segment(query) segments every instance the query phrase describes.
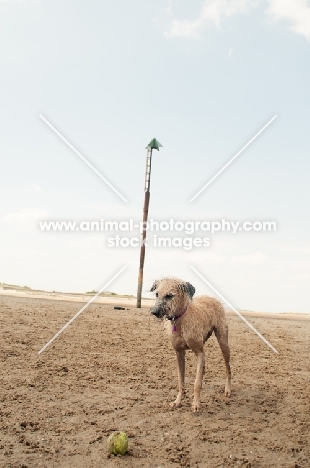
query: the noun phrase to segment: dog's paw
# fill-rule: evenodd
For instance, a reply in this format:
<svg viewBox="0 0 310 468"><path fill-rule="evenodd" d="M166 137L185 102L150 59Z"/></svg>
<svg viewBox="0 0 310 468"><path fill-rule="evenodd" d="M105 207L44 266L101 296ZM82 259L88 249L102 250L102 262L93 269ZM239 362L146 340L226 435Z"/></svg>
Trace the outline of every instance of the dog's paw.
<svg viewBox="0 0 310 468"><path fill-rule="evenodd" d="M200 402L194 401L192 404L192 408L193 412L197 413L200 412L201 407Z"/></svg>
<svg viewBox="0 0 310 468"><path fill-rule="evenodd" d="M230 397L231 395L231 391L232 390L228 389L225 388L224 394L226 397Z"/></svg>
<svg viewBox="0 0 310 468"><path fill-rule="evenodd" d="M175 402L170 403L170 408L173 409L177 408L181 406L181 402L177 400L173 401Z"/></svg>

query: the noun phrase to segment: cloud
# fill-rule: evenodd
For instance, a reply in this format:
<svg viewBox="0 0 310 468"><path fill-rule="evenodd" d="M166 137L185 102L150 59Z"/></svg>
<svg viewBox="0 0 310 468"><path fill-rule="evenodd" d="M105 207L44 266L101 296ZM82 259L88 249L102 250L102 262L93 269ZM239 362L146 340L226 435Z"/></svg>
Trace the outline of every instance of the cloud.
<svg viewBox="0 0 310 468"><path fill-rule="evenodd" d="M42 191L42 187L36 184L32 184L31 189L34 193L41 193Z"/></svg>
<svg viewBox="0 0 310 468"><path fill-rule="evenodd" d="M185 37L198 36L199 31L205 24L212 24L218 27L224 18L237 14L244 11L253 4L253 0L205 0L203 4L200 16L195 20L182 20L172 19L172 23L170 31L166 36L173 37Z"/></svg>
<svg viewBox="0 0 310 468"><path fill-rule="evenodd" d="M132 218L136 221L140 221L142 216L142 210L141 210L126 206L126 205L106 203L89 203L85 205L90 216L96 216L100 219L103 218L106 220L128 220Z"/></svg>
<svg viewBox="0 0 310 468"><path fill-rule="evenodd" d="M251 254L245 255L236 256L232 257L230 261L232 264L239 265L241 264L246 265L261 265L266 263L270 260L268 256L260 251Z"/></svg>
<svg viewBox="0 0 310 468"><path fill-rule="evenodd" d="M263 0L204 0L199 18L192 20L180 20L173 18L172 8L170 1L166 12L172 19L170 30L166 35L169 37L197 37L204 26L213 26L219 27L224 19L244 12L250 8L257 6ZM309 0L269 0L269 6L266 11L267 16L275 21L285 20L290 24L289 28L292 32L303 35L305 38L310 39L310 7Z"/></svg>
<svg viewBox="0 0 310 468"><path fill-rule="evenodd" d="M37 252L36 249L30 248L0 248L0 255L3 260L8 260L10 261L15 260L19 260L19 261L24 259L28 260L30 258L36 257L35 256Z"/></svg>
<svg viewBox="0 0 310 468"><path fill-rule="evenodd" d="M38 208L23 208L19 212L15 212L7 213L2 219L3 223L9 225L31 224L35 223L39 220L48 215L46 211L41 210Z"/></svg>
<svg viewBox="0 0 310 468"><path fill-rule="evenodd" d="M0 3L24 3L25 0L0 0ZM34 3L39 3L40 0L33 0Z"/></svg>
<svg viewBox="0 0 310 468"><path fill-rule="evenodd" d="M274 247L279 250L287 252L285 253L304 254L310 254L310 244L308 243L302 243L300 241L297 245L294 243L279 243Z"/></svg>
<svg viewBox="0 0 310 468"><path fill-rule="evenodd" d="M269 0L269 8L265 11L275 20L286 20L291 23L290 30L298 34L302 35L308 39L310 39L310 6L307 0Z"/></svg>
<svg viewBox="0 0 310 468"><path fill-rule="evenodd" d="M0 5L8 5L8 9L10 4L11 5L14 6L12 5L16 4L20 5L25 4L40 4L40 1L42 0L0 0Z"/></svg>
<svg viewBox="0 0 310 468"><path fill-rule="evenodd" d="M198 31L201 27L202 26L202 22L201 20L191 21L181 21L174 19L173 18L171 29L167 36L172 37L187 37L196 36L198 35Z"/></svg>

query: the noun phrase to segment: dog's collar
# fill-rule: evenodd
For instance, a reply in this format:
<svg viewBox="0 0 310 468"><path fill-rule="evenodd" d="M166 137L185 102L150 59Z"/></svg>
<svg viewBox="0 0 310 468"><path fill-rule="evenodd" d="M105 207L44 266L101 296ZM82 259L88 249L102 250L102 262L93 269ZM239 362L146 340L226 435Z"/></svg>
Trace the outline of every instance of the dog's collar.
<svg viewBox="0 0 310 468"><path fill-rule="evenodd" d="M178 320L180 318L186 313L188 306L179 314L180 315L174 316L173 317L167 316L168 321L169 320L172 321L173 327L172 331L173 331L174 334L177 331L176 326L176 320Z"/></svg>

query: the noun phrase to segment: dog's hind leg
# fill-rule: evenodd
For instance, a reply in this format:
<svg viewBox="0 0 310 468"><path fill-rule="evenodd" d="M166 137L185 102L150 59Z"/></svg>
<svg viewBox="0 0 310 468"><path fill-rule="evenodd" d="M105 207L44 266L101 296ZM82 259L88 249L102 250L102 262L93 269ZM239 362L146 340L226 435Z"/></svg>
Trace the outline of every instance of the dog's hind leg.
<svg viewBox="0 0 310 468"><path fill-rule="evenodd" d="M181 405L181 401L184 393L185 371L185 351L181 350L183 351L176 351L177 360L178 376L178 394L176 400L172 403L169 405L173 408L177 408Z"/></svg>
<svg viewBox="0 0 310 468"><path fill-rule="evenodd" d="M198 412L200 409L200 393L202 385L203 376L205 369L205 355L203 349L200 351L196 351L197 359L197 370L196 377L194 385L194 397L193 401L192 408L194 412Z"/></svg>
<svg viewBox="0 0 310 468"><path fill-rule="evenodd" d="M226 377L225 392L225 396L230 396L231 392L231 380L230 357L230 350L228 342L228 328L229 327L225 326L222 328L215 328L214 331L224 358L225 363L226 367Z"/></svg>

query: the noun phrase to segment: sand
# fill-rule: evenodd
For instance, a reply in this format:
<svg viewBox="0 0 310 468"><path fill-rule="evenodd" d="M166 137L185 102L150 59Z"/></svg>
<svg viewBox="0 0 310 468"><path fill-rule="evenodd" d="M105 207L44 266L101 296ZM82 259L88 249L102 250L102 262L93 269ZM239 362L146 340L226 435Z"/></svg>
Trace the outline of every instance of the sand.
<svg viewBox="0 0 310 468"><path fill-rule="evenodd" d="M224 398L225 367L214 336L206 344L206 371L202 391L202 411L197 416L190 411L196 360L192 352L187 353L186 385L187 395L181 408L171 411L168 404L176 397L177 378L174 353L163 330L162 323L150 317L148 309L116 311L113 306L100 303L93 304L40 356L37 351L82 307L83 303L66 300L0 295L1 365L0 406L0 466L7 467L162 467L234 467L261 468L272 467L309 468L310 464L310 379L309 340L310 324L308 316L260 316L250 315L247 319L278 349L279 354L273 353L236 315L228 314L232 358L232 395L230 399ZM130 441L129 453L123 457L107 456L106 438L114 430L126 430Z"/></svg>
<svg viewBox="0 0 310 468"><path fill-rule="evenodd" d="M27 290L5 289L0 286L0 296L8 296L21 297L33 299L41 299L57 301L63 301L76 302L87 303L94 295L85 295L78 293L69 293L49 292L45 291L37 292L32 290L28 291ZM107 297L99 295L94 301L94 303L103 304L109 304L115 306L125 306L135 307L137 300L135 297L111 296L107 296ZM149 307L154 301L151 299L147 299L143 298L141 302L142 307Z"/></svg>

